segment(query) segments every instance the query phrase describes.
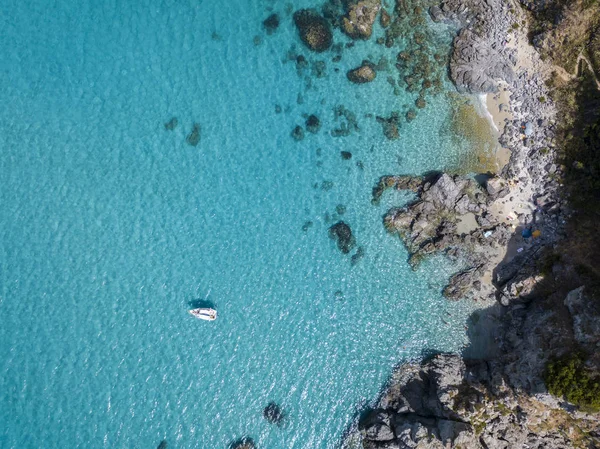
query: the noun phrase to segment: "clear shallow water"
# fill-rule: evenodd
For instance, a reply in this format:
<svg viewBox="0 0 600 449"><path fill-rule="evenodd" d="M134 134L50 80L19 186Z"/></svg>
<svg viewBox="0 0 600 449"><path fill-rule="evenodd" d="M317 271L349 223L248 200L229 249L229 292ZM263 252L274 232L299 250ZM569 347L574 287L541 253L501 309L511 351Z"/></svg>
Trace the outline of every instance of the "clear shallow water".
<svg viewBox="0 0 600 449"><path fill-rule="evenodd" d="M443 260L431 260L413 273L406 264L407 254L400 241L385 234L380 216L403 198L389 194L378 208L370 204L371 187L382 174L401 172L416 173L451 165L461 156L445 126L448 107L442 94L412 124L401 127L401 140L388 142L370 113L385 115L415 98L394 97L383 75L370 85L352 86L345 79L345 70L366 56L384 52L372 43L360 43L346 52L336 74L326 53L328 77L312 81L310 90L285 55L293 44L302 51L290 18L279 5L283 23L275 35L266 36L260 25L273 3L254 2L97 2L61 3L9 0L0 11L0 83L0 205L0 374L0 445L7 448L155 448L164 437L172 448L225 448L232 440L248 434L263 448L334 448L354 414L376 395L395 364L429 350L458 350L466 339L461 325L446 326L441 319L462 324L470 306L444 301L439 292L453 268ZM343 219L350 224L366 255L354 267L327 236L338 203L347 207ZM343 139L327 135L336 124L332 108L341 104L356 113L361 131ZM303 123L302 113L316 113L324 124L321 132L296 143L289 137L294 125ZM220 311L215 323L197 322L187 314L190 304L206 298ZM282 429L269 424L262 418L262 408L272 399L281 405L289 417ZM195 121L202 125L202 138L197 148L184 142ZM180 123L174 131L166 131L163 124L175 115ZM342 161L339 150L352 151L353 159ZM329 191L320 188L325 180L333 183ZM305 233L301 229L306 221L314 223ZM263 37L260 45L253 44L255 34Z"/></svg>

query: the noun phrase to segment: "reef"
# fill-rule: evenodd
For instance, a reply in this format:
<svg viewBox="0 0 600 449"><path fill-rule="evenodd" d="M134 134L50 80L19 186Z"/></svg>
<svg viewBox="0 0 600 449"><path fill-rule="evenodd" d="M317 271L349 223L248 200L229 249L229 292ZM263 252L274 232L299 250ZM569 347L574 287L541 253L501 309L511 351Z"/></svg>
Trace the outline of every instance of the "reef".
<svg viewBox="0 0 600 449"><path fill-rule="evenodd" d="M307 9L302 9L294 13L294 23L298 29L301 40L310 50L317 52L323 52L331 47L333 40L333 35L329 23L319 14L315 11Z"/></svg>
<svg viewBox="0 0 600 449"><path fill-rule="evenodd" d="M280 23L278 14L274 13L262 22L265 29L269 35L274 33L277 29L278 28Z"/></svg>

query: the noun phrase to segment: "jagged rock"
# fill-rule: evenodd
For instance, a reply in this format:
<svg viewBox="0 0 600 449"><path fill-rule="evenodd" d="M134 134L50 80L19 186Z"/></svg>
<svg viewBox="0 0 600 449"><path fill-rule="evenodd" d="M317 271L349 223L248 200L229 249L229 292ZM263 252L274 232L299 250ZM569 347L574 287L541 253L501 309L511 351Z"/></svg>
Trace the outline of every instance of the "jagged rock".
<svg viewBox="0 0 600 449"><path fill-rule="evenodd" d="M505 180L499 177L495 177L493 178L489 178L486 182L486 190L489 196L490 196L490 200L494 201L497 199L503 198L509 194L510 190Z"/></svg>
<svg viewBox="0 0 600 449"><path fill-rule="evenodd" d="M373 24L381 7L380 0L351 0L346 3L347 14L342 19L342 30L349 36L354 39L367 39L371 37Z"/></svg>
<svg viewBox="0 0 600 449"><path fill-rule="evenodd" d="M350 252L355 245L355 239L352 233L350 226L342 221L338 222L329 228L329 234L330 238L335 239L338 247L342 253L346 254Z"/></svg>
<svg viewBox="0 0 600 449"><path fill-rule="evenodd" d="M294 12L294 22L299 31L300 37L304 44L310 49L317 52L323 52L332 46L333 37L329 23L319 14L313 10L305 9Z"/></svg>
<svg viewBox="0 0 600 449"><path fill-rule="evenodd" d="M359 84L367 83L372 81L376 78L376 73L374 69L374 65L368 61L364 60L360 67L351 70L347 72L347 77L351 82Z"/></svg>
<svg viewBox="0 0 600 449"><path fill-rule="evenodd" d="M475 280L481 276L482 272L481 267L471 267L452 276L448 285L444 288L443 293L446 298L453 300L457 300L465 296L467 292L471 289Z"/></svg>
<svg viewBox="0 0 600 449"><path fill-rule="evenodd" d="M425 201L432 202L437 207L441 207L447 209L452 209L456 202L461 191L460 187L455 183L452 177L444 173L431 187L424 192L421 198Z"/></svg>
<svg viewBox="0 0 600 449"><path fill-rule="evenodd" d="M481 93L498 92L497 82L503 80L510 83L515 78L511 63L501 54L497 48L491 48L489 39L483 38L468 29L463 28L454 42L454 48L451 59L450 68L450 75L459 92L472 93Z"/></svg>
<svg viewBox="0 0 600 449"><path fill-rule="evenodd" d="M278 14L274 13L268 17L268 18L263 21L263 25L269 35L275 32L279 26L279 18Z"/></svg>

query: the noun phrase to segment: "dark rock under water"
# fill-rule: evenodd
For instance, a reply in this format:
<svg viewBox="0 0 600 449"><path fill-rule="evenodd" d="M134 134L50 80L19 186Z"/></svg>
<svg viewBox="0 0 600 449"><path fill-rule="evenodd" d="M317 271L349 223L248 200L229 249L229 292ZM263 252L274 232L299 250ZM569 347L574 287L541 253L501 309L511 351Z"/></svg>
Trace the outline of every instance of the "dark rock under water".
<svg viewBox="0 0 600 449"><path fill-rule="evenodd" d="M281 425L283 421L285 415L280 406L274 402L270 402L263 410L263 416L268 422L272 424Z"/></svg>
<svg viewBox="0 0 600 449"><path fill-rule="evenodd" d="M355 245L355 239L349 225L342 221L338 222L329 228L329 234L330 238L335 239L338 247L342 253L346 254L350 252Z"/></svg>
<svg viewBox="0 0 600 449"><path fill-rule="evenodd" d="M333 37L330 26L326 19L313 10L307 9L303 9L295 12L293 17L295 25L298 29L301 39L306 46L310 49L317 52L322 52L331 47L333 41Z"/></svg>

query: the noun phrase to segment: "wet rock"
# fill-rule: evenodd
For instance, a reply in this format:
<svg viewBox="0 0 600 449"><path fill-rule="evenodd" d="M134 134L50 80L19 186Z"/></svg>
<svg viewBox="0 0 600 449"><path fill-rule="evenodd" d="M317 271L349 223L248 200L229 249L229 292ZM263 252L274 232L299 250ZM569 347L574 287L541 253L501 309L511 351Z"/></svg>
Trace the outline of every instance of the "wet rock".
<svg viewBox="0 0 600 449"><path fill-rule="evenodd" d="M352 153L347 151L341 151L340 153L343 160L350 160L352 157Z"/></svg>
<svg viewBox="0 0 600 449"><path fill-rule="evenodd" d="M346 8L347 14L342 19L341 27L344 33L354 39L369 39L372 33L372 28L381 7L380 0L351 0L346 3Z"/></svg>
<svg viewBox="0 0 600 449"><path fill-rule="evenodd" d="M365 60L360 67L351 70L347 72L347 77L351 82L359 84L366 83L373 81L376 77L376 73L374 69L374 65L368 61Z"/></svg>
<svg viewBox="0 0 600 449"><path fill-rule="evenodd" d="M385 137L390 140L395 140L399 138L399 125L400 117L398 112L393 112L389 118L386 118L377 116L376 119L382 126Z"/></svg>
<svg viewBox="0 0 600 449"><path fill-rule="evenodd" d="M269 35L274 33L277 29L278 28L280 23L278 14L274 13L262 22L265 29Z"/></svg>
<svg viewBox="0 0 600 449"><path fill-rule="evenodd" d="M350 226L341 220L329 228L329 237L337 241L337 245L342 253L347 254L352 250L355 245L355 239L352 233Z"/></svg>
<svg viewBox="0 0 600 449"><path fill-rule="evenodd" d="M417 117L417 113L416 110L412 109L409 109L406 114L406 118L407 122L411 122L412 121Z"/></svg>
<svg viewBox="0 0 600 449"><path fill-rule="evenodd" d="M293 129L291 134L292 138L296 141L300 141L304 139L304 131L302 127L298 125Z"/></svg>
<svg viewBox="0 0 600 449"><path fill-rule="evenodd" d="M284 418L284 414L281 408L275 402L271 402L263 409L263 416L269 423L278 425L280 427L283 422Z"/></svg>
<svg viewBox="0 0 600 449"><path fill-rule="evenodd" d="M474 283L482 274L482 266L478 267L473 267L462 271L452 276L448 285L444 288L443 293L446 298L453 300L458 300L465 296L468 291L472 289Z"/></svg>
<svg viewBox="0 0 600 449"><path fill-rule="evenodd" d="M311 132L312 134L316 133L320 130L321 126L320 120L319 119L316 115L312 114L307 118L305 123L307 131Z"/></svg>
<svg viewBox="0 0 600 449"><path fill-rule="evenodd" d="M422 109L426 107L426 102L424 98L420 97L416 100L415 104L417 108Z"/></svg>
<svg viewBox="0 0 600 449"><path fill-rule="evenodd" d="M167 449L168 445L166 440L164 440L158 445L157 449Z"/></svg>
<svg viewBox="0 0 600 449"><path fill-rule="evenodd" d="M187 136L186 141L189 145L193 146L197 146L200 140L200 133L201 129L199 124L198 123L194 123L191 133Z"/></svg>
<svg viewBox="0 0 600 449"><path fill-rule="evenodd" d="M315 10L304 9L294 12L294 22L299 32L302 42L310 49L317 52L322 52L331 47L333 38L329 23L319 14Z"/></svg>
<svg viewBox="0 0 600 449"><path fill-rule="evenodd" d="M178 119L175 117L174 117L164 124L165 131L166 130L172 131L177 127L178 123Z"/></svg>

